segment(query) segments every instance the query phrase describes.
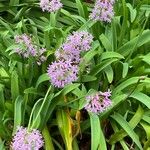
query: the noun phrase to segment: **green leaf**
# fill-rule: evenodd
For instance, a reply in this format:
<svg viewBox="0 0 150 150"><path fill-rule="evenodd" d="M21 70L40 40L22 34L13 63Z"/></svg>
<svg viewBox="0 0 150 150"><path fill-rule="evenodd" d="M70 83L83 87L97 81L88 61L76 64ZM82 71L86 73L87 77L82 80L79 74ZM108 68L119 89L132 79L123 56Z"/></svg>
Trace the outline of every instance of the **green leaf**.
<svg viewBox="0 0 150 150"><path fill-rule="evenodd" d="M4 141L1 140L1 137L0 139L0 150L5 150Z"/></svg>
<svg viewBox="0 0 150 150"><path fill-rule="evenodd" d="M10 0L10 4L8 5L12 6L17 5L19 4L19 0Z"/></svg>
<svg viewBox="0 0 150 150"><path fill-rule="evenodd" d="M46 49L49 49L49 46L51 42L49 36L49 31L44 31L44 40L46 47Z"/></svg>
<svg viewBox="0 0 150 150"><path fill-rule="evenodd" d="M145 10L150 11L150 9L149 5L145 4L144 4L142 5L141 5L140 9L143 10Z"/></svg>
<svg viewBox="0 0 150 150"><path fill-rule="evenodd" d="M126 56L130 53L134 51L136 43L137 43L137 47L139 47L149 42L150 42L150 30L145 30L140 37L140 40L138 40L139 36L138 36L131 40L126 43L117 50L117 52L118 52L124 56Z"/></svg>
<svg viewBox="0 0 150 150"><path fill-rule="evenodd" d="M23 122L24 118L24 113L23 115L24 109L24 104L23 97L22 96L18 96L16 100L15 99L14 112L14 127L13 134L16 132L17 126L21 126Z"/></svg>
<svg viewBox="0 0 150 150"><path fill-rule="evenodd" d="M95 55L99 54L99 51L95 50L99 47L99 43L100 42L97 41L93 42L93 44L91 50L86 53L83 57L82 59L83 61L81 61L80 65L80 69L82 73L83 72L85 68L88 64L94 57ZM84 63L82 62L84 61Z"/></svg>
<svg viewBox="0 0 150 150"><path fill-rule="evenodd" d="M112 34L112 39L113 47L113 51L116 51L117 47L117 19L114 17L112 20L111 30Z"/></svg>
<svg viewBox="0 0 150 150"><path fill-rule="evenodd" d="M120 47L123 42L126 32L126 31L128 28L127 29L128 18L128 14L126 5L126 1L124 0L121 1L122 9L120 10L122 15L123 19L121 26L120 34L119 38L119 42L118 47Z"/></svg>
<svg viewBox="0 0 150 150"><path fill-rule="evenodd" d="M143 150L139 140L139 138L136 133L135 133L130 125L120 114L116 113L115 114L111 116L126 132L136 144L138 146L140 150Z"/></svg>
<svg viewBox="0 0 150 150"><path fill-rule="evenodd" d="M129 150L129 149L125 141L123 140L121 140L119 141L121 145L124 150ZM112 120L111 123L111 125L114 131L116 132L120 131L119 130L115 122ZM112 144L112 148L116 148L115 147L115 144ZM115 149L113 149L113 150L114 150Z"/></svg>
<svg viewBox="0 0 150 150"><path fill-rule="evenodd" d="M146 115L144 115L142 119L146 122L150 124L150 117Z"/></svg>
<svg viewBox="0 0 150 150"><path fill-rule="evenodd" d="M9 25L9 23L7 23L4 21L3 20L0 16L0 24L1 24L13 35L15 35L14 31L12 29Z"/></svg>
<svg viewBox="0 0 150 150"><path fill-rule="evenodd" d="M114 62L118 60L119 59L113 58L112 59L106 60L105 60L99 64L97 65L91 70L90 75L96 76L94 75L96 75L109 65Z"/></svg>
<svg viewBox="0 0 150 150"><path fill-rule="evenodd" d="M136 91L134 92L129 96L139 101L149 108L150 110L150 97L145 94L141 92Z"/></svg>
<svg viewBox="0 0 150 150"><path fill-rule="evenodd" d="M101 131L100 126L100 124L99 117L95 114L90 113L89 115L90 115L91 130L91 150L97 150L100 144L101 139L103 144L104 141L104 138L100 139L102 135L100 129Z"/></svg>
<svg viewBox="0 0 150 150"><path fill-rule="evenodd" d="M136 9L133 9L132 5L129 3L126 4L129 9L130 13L130 17L131 23L135 20L137 13Z"/></svg>
<svg viewBox="0 0 150 150"><path fill-rule="evenodd" d="M61 91L63 95L65 95L72 91L73 90L79 87L81 85L78 83L73 83L75 84L70 84L65 86L62 90L63 91Z"/></svg>
<svg viewBox="0 0 150 150"><path fill-rule="evenodd" d="M110 65L108 66L104 69L104 71L107 77L109 83L112 83L114 74L112 67Z"/></svg>
<svg viewBox="0 0 150 150"><path fill-rule="evenodd" d="M128 63L122 63L123 67L122 78L125 78L127 76L129 67Z"/></svg>
<svg viewBox="0 0 150 150"><path fill-rule="evenodd" d="M149 54L139 57L143 59L142 60L148 64L149 66L150 64L150 58L149 60L150 56L150 53L147 53Z"/></svg>
<svg viewBox="0 0 150 150"><path fill-rule="evenodd" d="M93 44L91 50L86 53L83 58L83 60L87 63L96 55L100 52L96 51L96 50L99 46L99 43L100 42L97 41L93 42Z"/></svg>
<svg viewBox="0 0 150 150"><path fill-rule="evenodd" d="M11 77L11 93L12 99L14 102L19 95L19 86L18 75L16 71L13 71Z"/></svg>
<svg viewBox="0 0 150 150"><path fill-rule="evenodd" d="M150 139L150 125L144 122L139 123L141 124L145 131L147 136L147 139Z"/></svg>
<svg viewBox="0 0 150 150"><path fill-rule="evenodd" d="M150 125L144 122L141 122L141 124L145 131L147 136L147 140L148 141L144 142L144 146L143 150L148 150L148 149L150 146Z"/></svg>
<svg viewBox="0 0 150 150"><path fill-rule="evenodd" d="M124 58L125 57L120 54L116 52L103 52L101 56L101 60L103 60L111 58L115 58L124 59Z"/></svg>
<svg viewBox="0 0 150 150"><path fill-rule="evenodd" d="M117 86L116 87L113 91L114 95L115 94L118 92L119 92L124 89L133 84L135 84L139 81L140 77L133 77L131 78L130 78L126 80Z"/></svg>
<svg viewBox="0 0 150 150"><path fill-rule="evenodd" d="M93 76L87 75L83 75L81 79L81 82L88 82L95 81L97 78Z"/></svg>
<svg viewBox="0 0 150 150"><path fill-rule="evenodd" d="M47 73L40 75L36 83L35 89L36 87L37 89L39 85L43 82L50 80L49 75L48 77Z"/></svg>
<svg viewBox="0 0 150 150"><path fill-rule="evenodd" d="M106 142L104 134L101 127L100 128L100 141L99 145L98 150L107 150Z"/></svg>
<svg viewBox="0 0 150 150"><path fill-rule="evenodd" d="M0 110L3 112L5 109L5 105L4 92L4 86L0 84Z"/></svg>
<svg viewBox="0 0 150 150"><path fill-rule="evenodd" d="M43 98L42 98L38 100L37 100L32 109L30 116L28 125L28 129L32 129L32 127L34 128L38 127L36 128L40 127L41 117L40 116L40 112L39 111L42 104L42 102Z"/></svg>
<svg viewBox="0 0 150 150"><path fill-rule="evenodd" d="M83 5L80 0L76 0L76 5L78 9L79 15L84 18L86 18L86 15L85 14Z"/></svg>
<svg viewBox="0 0 150 150"><path fill-rule="evenodd" d="M92 27L96 22L91 20L88 20L87 22L80 27L78 31L86 30Z"/></svg>
<svg viewBox="0 0 150 150"><path fill-rule="evenodd" d="M112 51L112 45L110 41L108 39L104 34L101 34L99 38L101 41L103 45L107 52L108 51Z"/></svg>
<svg viewBox="0 0 150 150"><path fill-rule="evenodd" d="M142 106L139 106L136 112L129 122L130 127L133 129L136 127L141 120L143 116L144 112L142 108L140 107ZM113 144L121 140L126 136L128 135L122 128L119 132L118 130L114 135L112 135L109 141L112 145Z"/></svg>
<svg viewBox="0 0 150 150"><path fill-rule="evenodd" d="M100 114L100 118L104 118L110 114L111 112L115 111L118 106L122 103L124 102L122 101L125 101L127 96L125 95L127 94L115 95L112 93L113 94L111 98L113 103L112 107L111 107L102 113Z"/></svg>
<svg viewBox="0 0 150 150"><path fill-rule="evenodd" d="M42 134L44 138L44 140L45 150L54 150L54 147L52 141L52 137L51 137L48 129L47 126L42 130Z"/></svg>
<svg viewBox="0 0 150 150"><path fill-rule="evenodd" d="M55 27L56 25L56 13L52 13L54 12L50 13L50 25L51 27Z"/></svg>
<svg viewBox="0 0 150 150"><path fill-rule="evenodd" d="M73 142L72 133L72 121L69 115L68 114L68 113L61 109L62 110L57 110L56 117L58 127L60 132L65 144L66 149L68 150L72 150L72 140Z"/></svg>
<svg viewBox="0 0 150 150"><path fill-rule="evenodd" d="M39 92L38 92L36 88L31 87L24 90L25 95L26 94L33 94L41 96L43 96L43 94Z"/></svg>
<svg viewBox="0 0 150 150"><path fill-rule="evenodd" d="M73 147L73 150L80 150L79 147L78 142L76 138L73 139L73 145L72 143Z"/></svg>
<svg viewBox="0 0 150 150"><path fill-rule="evenodd" d="M44 98L43 103L42 101L42 104L40 100L37 106L36 104L36 107L32 110L33 112L33 121L31 126L32 130L34 128L38 128L43 129L45 125L47 122L49 116L48 114L50 105L52 100L54 96L54 94L50 94L49 96Z"/></svg>

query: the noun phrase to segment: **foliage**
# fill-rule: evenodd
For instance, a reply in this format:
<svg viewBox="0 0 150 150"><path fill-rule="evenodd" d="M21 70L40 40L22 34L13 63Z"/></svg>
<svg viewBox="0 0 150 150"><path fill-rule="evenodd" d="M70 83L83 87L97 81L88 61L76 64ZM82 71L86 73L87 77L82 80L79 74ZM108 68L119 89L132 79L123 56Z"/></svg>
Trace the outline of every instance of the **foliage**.
<svg viewBox="0 0 150 150"><path fill-rule="evenodd" d="M111 23L107 23L97 22L89 20L89 13L93 5L93 1L71 0L62 0L63 8L55 13L42 12L39 6L39 1L33 0L1 0L0 3L0 94L0 149L9 149L12 138L16 131L16 126L22 126L41 130L45 143L44 149L49 150L57 149L76 150L83 149L102 150L109 149L113 150L122 149L126 150L135 149L146 150L150 148L150 88L150 32L149 25L150 4L148 0L139 0L135 1L121 0L116 1L114 6L115 16ZM54 88L49 81L47 74L47 68L49 64L55 60L54 53L65 40L68 35L74 31L81 31L86 30L94 36L94 40L91 50L86 53L83 57L84 63L80 63L80 77L75 83L67 85L63 89ZM46 47L47 51L46 53L47 61L43 63L39 66L33 59L23 59L12 50L16 47L13 36L23 34L32 34L35 38L37 45ZM112 90L112 94L111 98L113 103L112 107L99 115L88 113L84 110L86 96L94 91L105 91L108 89ZM90 67L90 72L85 72L88 64Z"/></svg>

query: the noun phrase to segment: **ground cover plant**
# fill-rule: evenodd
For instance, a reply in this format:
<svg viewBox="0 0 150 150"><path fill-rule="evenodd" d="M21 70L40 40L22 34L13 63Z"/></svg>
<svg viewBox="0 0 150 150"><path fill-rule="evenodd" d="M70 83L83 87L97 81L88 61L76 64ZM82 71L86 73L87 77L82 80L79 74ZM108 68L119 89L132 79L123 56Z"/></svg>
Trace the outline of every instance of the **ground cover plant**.
<svg viewBox="0 0 150 150"><path fill-rule="evenodd" d="M150 0L144 0L59 0L0 0L0 149L21 150L116 150L150 150L150 44Z"/></svg>

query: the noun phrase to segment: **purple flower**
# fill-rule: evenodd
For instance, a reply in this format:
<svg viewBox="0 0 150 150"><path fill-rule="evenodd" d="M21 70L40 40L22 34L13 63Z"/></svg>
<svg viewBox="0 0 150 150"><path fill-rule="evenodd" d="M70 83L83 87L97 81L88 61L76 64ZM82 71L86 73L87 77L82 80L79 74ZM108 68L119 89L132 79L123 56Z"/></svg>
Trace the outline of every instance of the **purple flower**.
<svg viewBox="0 0 150 150"><path fill-rule="evenodd" d="M68 44L73 47L71 48L77 50L81 52L82 51L87 51L91 48L91 44L93 40L93 36L89 33L85 31L75 31L77 32L73 32L73 34L69 36L68 37L65 44L64 45L68 43L70 43Z"/></svg>
<svg viewBox="0 0 150 150"><path fill-rule="evenodd" d="M80 61L80 53L83 51L87 51L91 48L91 44L93 40L93 36L89 33L85 31L76 31L78 32L73 32L73 34L67 37L66 42L62 45L60 49L58 49L55 53L56 59L63 60L69 60L75 63L79 63Z"/></svg>
<svg viewBox="0 0 150 150"><path fill-rule="evenodd" d="M92 13L90 15L90 19L97 21L110 22L111 22L112 18L113 18L114 14L113 8L114 0L96 0L96 2L93 11L92 9Z"/></svg>
<svg viewBox="0 0 150 150"><path fill-rule="evenodd" d="M72 83L72 82L77 80L78 76L77 78L78 70L78 66L76 65L72 65L72 62L70 61L60 61L56 62L57 61L53 62L50 66L49 64L48 70L48 74L50 78L51 83L56 87L61 88L62 88L66 85Z"/></svg>
<svg viewBox="0 0 150 150"><path fill-rule="evenodd" d="M61 7L62 9L62 2L61 4L60 0L40 0L40 6L42 9L42 11L54 12L60 9Z"/></svg>
<svg viewBox="0 0 150 150"><path fill-rule="evenodd" d="M74 62L75 63L79 63L80 61L80 51L77 50L71 47L73 46L69 44L71 43L65 43L67 44L63 44L62 47L55 52L55 56L57 60L59 59L60 60L69 61L67 60Z"/></svg>
<svg viewBox="0 0 150 150"><path fill-rule="evenodd" d="M11 148L14 150L30 150L34 149L35 150L39 150L43 145L44 144L42 136L40 132L39 131L39 130L34 129L30 131L26 130L28 129L23 127L18 127L16 134L14 136L11 144Z"/></svg>
<svg viewBox="0 0 150 150"><path fill-rule="evenodd" d="M23 35L19 35L15 36L15 42L17 45L17 47L15 51L17 53L25 58L32 57L34 57L39 65L46 60L46 57L43 55L46 50L45 48L40 48L35 44L37 43L34 43L31 37L25 34L21 34Z"/></svg>
<svg viewBox="0 0 150 150"><path fill-rule="evenodd" d="M86 97L87 103L85 106L85 108L88 112L92 112L93 113L98 114L104 111L109 108L112 104L112 102L109 97L111 96L111 92L109 91L105 92L97 92L96 94L92 95Z"/></svg>
<svg viewBox="0 0 150 150"><path fill-rule="evenodd" d="M85 31L82 31L78 32L73 32L73 34L69 36L68 37L65 42L55 53L56 59L58 61L51 63L53 64L49 65L48 72L49 77L50 75L51 83L56 87L62 88L67 84L69 84L77 80L78 71L78 66L76 66L80 63L80 59L81 61L80 55L82 51L87 51L91 48L91 44L93 40L93 36L89 33Z"/></svg>

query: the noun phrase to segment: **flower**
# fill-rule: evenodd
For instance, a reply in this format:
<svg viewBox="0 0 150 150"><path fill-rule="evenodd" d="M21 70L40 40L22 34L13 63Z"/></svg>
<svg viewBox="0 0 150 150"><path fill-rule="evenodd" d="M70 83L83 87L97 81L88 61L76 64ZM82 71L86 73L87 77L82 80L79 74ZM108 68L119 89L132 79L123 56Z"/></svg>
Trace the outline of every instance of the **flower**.
<svg viewBox="0 0 150 150"><path fill-rule="evenodd" d="M48 70L48 74L50 78L51 83L56 87L61 88L68 84L72 83L72 82L77 80L78 76L77 78L78 70L78 66L76 65L72 65L72 62L70 61L63 61L59 60L57 63L56 61L54 62L50 65L49 64Z"/></svg>
<svg viewBox="0 0 150 150"><path fill-rule="evenodd" d="M40 6L42 9L42 11L54 12L60 9L61 7L62 9L62 2L61 4L60 0L41 0L40 2Z"/></svg>
<svg viewBox="0 0 150 150"><path fill-rule="evenodd" d="M68 60L74 62L75 63L79 63L80 61L80 52L77 50L71 47L73 46L69 43L65 43L67 44L63 44L62 47L55 52L55 56L57 60L61 60L68 61Z"/></svg>
<svg viewBox="0 0 150 150"><path fill-rule="evenodd" d="M109 108L112 104L112 102L109 97L111 96L111 92L109 91L105 92L98 92L92 95L90 95L86 97L87 103L85 106L85 108L88 112L92 112L93 113L98 114L104 111Z"/></svg>
<svg viewBox="0 0 150 150"><path fill-rule="evenodd" d="M91 44L93 40L93 36L89 33L85 31L76 31L78 32L74 32L69 36L68 37L65 42L55 53L56 59L57 60L50 65L49 64L48 70L48 74L50 78L51 83L56 87L61 88L68 84L69 84L77 80L78 72L79 70L77 65L79 65L81 59L80 56L81 52L86 51L87 51L91 48Z"/></svg>
<svg viewBox="0 0 150 150"><path fill-rule="evenodd" d="M30 150L35 149L33 150L38 150L42 147L44 143L43 140L41 133L38 131L40 130L34 129L30 131L26 130L28 129L23 127L18 127L17 131L14 136L13 139L12 143L11 144L11 148L14 150Z"/></svg>
<svg viewBox="0 0 150 150"><path fill-rule="evenodd" d="M112 18L113 18L114 14L113 8L114 0L97 0L95 4L94 9L93 9L91 14L90 15L90 19L97 21L110 22L111 22Z"/></svg>
<svg viewBox="0 0 150 150"><path fill-rule="evenodd" d="M66 40L66 41L55 53L56 59L63 60L69 60L75 63L79 63L80 61L80 53L83 51L87 51L91 48L91 44L93 40L93 36L89 33L85 31L76 31L78 32L73 32L73 34L69 35Z"/></svg>
<svg viewBox="0 0 150 150"><path fill-rule="evenodd" d="M45 48L40 48L35 44L37 43L34 43L31 37L32 36L25 35L27 34L21 34L23 35L19 35L15 36L15 42L17 45L17 49L16 47L15 52L24 57L25 58L32 57L36 58L37 62L38 66L39 65L46 60L46 57L43 55L46 50Z"/></svg>
<svg viewBox="0 0 150 150"><path fill-rule="evenodd" d="M73 50L74 49L75 49L81 52L82 51L87 51L91 48L91 44L93 40L93 36L89 33L85 31L75 31L77 32L73 32L73 34L69 36L68 37L66 41L66 42L63 47L64 47L67 49L66 45L68 42L70 46L71 45Z"/></svg>

